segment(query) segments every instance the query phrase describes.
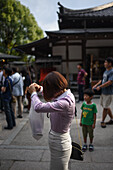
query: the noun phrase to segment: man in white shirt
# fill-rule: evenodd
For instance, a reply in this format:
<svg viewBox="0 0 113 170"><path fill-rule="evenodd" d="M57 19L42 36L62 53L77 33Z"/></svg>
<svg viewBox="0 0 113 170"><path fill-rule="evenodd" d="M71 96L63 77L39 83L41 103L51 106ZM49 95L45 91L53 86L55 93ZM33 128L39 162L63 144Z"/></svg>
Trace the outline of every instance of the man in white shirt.
<svg viewBox="0 0 113 170"><path fill-rule="evenodd" d="M17 118L22 118L23 110L23 104L22 100L23 92L23 80L21 75L17 72L17 68L13 67L15 68L12 68L12 76L11 76L13 84L13 88L12 95L15 96L16 99L18 103L18 114ZM15 118L16 116L16 103L11 104L13 105L13 110L15 114Z"/></svg>

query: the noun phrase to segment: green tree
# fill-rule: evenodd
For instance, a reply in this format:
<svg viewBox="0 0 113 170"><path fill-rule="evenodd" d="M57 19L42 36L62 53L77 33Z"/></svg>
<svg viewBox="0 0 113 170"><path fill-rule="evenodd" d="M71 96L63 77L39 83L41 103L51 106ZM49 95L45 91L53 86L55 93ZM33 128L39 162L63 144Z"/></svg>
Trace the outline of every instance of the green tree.
<svg viewBox="0 0 113 170"><path fill-rule="evenodd" d="M31 14L29 9L16 0L0 0L0 52L4 52L10 54L15 54L15 52L11 50L13 48L18 45L20 45L34 41L43 38L43 32L39 26L38 25L33 15Z"/></svg>

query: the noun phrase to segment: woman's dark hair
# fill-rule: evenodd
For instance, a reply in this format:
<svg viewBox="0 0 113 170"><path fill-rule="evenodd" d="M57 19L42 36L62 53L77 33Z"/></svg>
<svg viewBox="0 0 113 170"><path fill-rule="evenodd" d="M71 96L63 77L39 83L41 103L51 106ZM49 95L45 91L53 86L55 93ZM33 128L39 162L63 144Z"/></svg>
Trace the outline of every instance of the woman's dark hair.
<svg viewBox="0 0 113 170"><path fill-rule="evenodd" d="M66 89L68 85L68 83L64 76L60 74L60 73L56 71L53 71L49 73L45 78L43 82L43 88L44 98L46 101L50 101L53 97L54 99L54 95L57 93L60 93L62 91L63 93L65 88Z"/></svg>

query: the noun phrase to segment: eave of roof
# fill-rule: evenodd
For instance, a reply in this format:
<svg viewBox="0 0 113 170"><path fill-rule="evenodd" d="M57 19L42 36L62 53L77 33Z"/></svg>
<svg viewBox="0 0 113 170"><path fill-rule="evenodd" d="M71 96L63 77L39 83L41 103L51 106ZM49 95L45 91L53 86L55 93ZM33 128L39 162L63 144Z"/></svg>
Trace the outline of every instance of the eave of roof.
<svg viewBox="0 0 113 170"><path fill-rule="evenodd" d="M46 43L47 39L47 37L44 38L36 41L33 41L33 42L22 45L17 46L13 49L21 51L20 50L22 51L22 49L27 48L33 47L34 46L38 44L40 45Z"/></svg>
<svg viewBox="0 0 113 170"><path fill-rule="evenodd" d="M44 38L39 40L26 44L18 46L17 45L14 49L23 53L29 54L32 55L36 55L37 54L38 56L38 51L42 51L39 49L43 49L41 48L46 49L47 48L49 43L49 39L46 37ZM44 50L43 51L44 53Z"/></svg>
<svg viewBox="0 0 113 170"><path fill-rule="evenodd" d="M48 36L44 38L33 42L31 43L26 44L15 47L15 50L20 51L20 52L32 55L36 55L34 56L39 55L45 55L46 56L49 51L50 44L48 43L54 43L56 41L54 37L54 39L50 39Z"/></svg>
<svg viewBox="0 0 113 170"><path fill-rule="evenodd" d="M17 65L25 65L26 63L27 62L19 61L12 61L14 62L9 62L10 64Z"/></svg>
<svg viewBox="0 0 113 170"><path fill-rule="evenodd" d="M100 28L96 28L94 29L64 29L56 31L46 31L47 35L49 36L53 34L59 35L68 34L77 34L92 33L113 33L113 29L111 28L102 28L104 29Z"/></svg>
<svg viewBox="0 0 113 170"><path fill-rule="evenodd" d="M20 59L22 57L20 56L8 55L9 54L0 53L0 58L3 59Z"/></svg>

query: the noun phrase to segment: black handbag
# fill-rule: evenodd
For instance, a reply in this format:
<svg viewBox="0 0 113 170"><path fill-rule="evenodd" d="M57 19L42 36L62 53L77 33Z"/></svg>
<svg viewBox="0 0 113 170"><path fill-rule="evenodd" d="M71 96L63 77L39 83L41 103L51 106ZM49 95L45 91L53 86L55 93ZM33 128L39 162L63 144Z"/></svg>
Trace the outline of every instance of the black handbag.
<svg viewBox="0 0 113 170"><path fill-rule="evenodd" d="M83 161L83 153L81 149L81 147L78 143L72 142L72 151L70 159L73 159Z"/></svg>
<svg viewBox="0 0 113 170"><path fill-rule="evenodd" d="M78 143L74 142L72 142L72 152L70 158L71 159L83 161L83 156L84 152L83 154L82 149L81 147ZM75 106L75 115L76 123L78 131L78 135L80 143L81 143L81 139L78 125L77 116L77 109Z"/></svg>

